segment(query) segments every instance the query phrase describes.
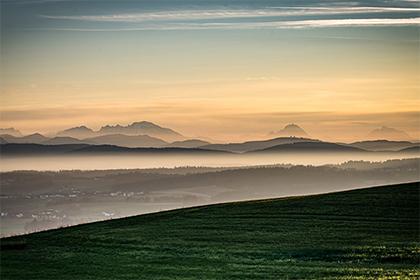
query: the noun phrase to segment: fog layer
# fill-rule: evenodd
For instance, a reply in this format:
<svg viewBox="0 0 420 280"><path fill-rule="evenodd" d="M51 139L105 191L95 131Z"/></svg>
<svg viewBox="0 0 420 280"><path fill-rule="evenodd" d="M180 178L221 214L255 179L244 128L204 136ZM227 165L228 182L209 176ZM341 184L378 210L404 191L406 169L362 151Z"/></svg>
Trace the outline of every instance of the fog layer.
<svg viewBox="0 0 420 280"><path fill-rule="evenodd" d="M123 155L125 154L111 155L77 155L49 156L45 155L41 156L3 156L0 161L0 171L27 170L47 171L48 170L94 170L143 168L171 168L179 166L193 166L224 167L287 164L320 165L329 164L339 164L350 160L381 161L392 159L413 158L419 156L418 153L378 152L354 153L345 153L280 153L248 154L219 154L215 155L197 154L158 154L160 155L147 154Z"/></svg>
<svg viewBox="0 0 420 280"><path fill-rule="evenodd" d="M171 169L122 169L114 170L42 172L36 171L17 171L0 173L1 191L1 235L4 236L36 231L94 221L191 206L231 201L313 194L344 190L370 186L407 182L420 181L420 158L371 163L367 162L353 161L338 165L309 166L295 165L278 165L274 166L209 168L188 167ZM74 158L74 163L89 168L88 159ZM56 170L64 164L57 160ZM173 158L171 164L183 164ZM33 167L38 167L34 158ZM107 164L117 164L111 161ZM100 161L95 161L99 165Z"/></svg>

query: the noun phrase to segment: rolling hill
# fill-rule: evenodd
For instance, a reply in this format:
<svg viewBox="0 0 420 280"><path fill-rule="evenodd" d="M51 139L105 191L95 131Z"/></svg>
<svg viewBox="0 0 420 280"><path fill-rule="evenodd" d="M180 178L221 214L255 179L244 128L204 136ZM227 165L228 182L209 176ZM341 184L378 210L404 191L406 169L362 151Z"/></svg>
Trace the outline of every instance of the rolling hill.
<svg viewBox="0 0 420 280"><path fill-rule="evenodd" d="M93 144L95 143L86 139L84 140L80 140L76 138L64 136L58 136L49 139L43 142L42 143L42 144L47 145L57 145L76 144Z"/></svg>
<svg viewBox="0 0 420 280"><path fill-rule="evenodd" d="M149 154L213 154L228 153L226 152L209 150L197 148L177 148L173 147L149 148L144 147L136 148L131 148L112 145L91 145L72 151L73 155L74 154L109 153L119 153L134 154L138 153Z"/></svg>
<svg viewBox="0 0 420 280"><path fill-rule="evenodd" d="M105 145L113 145L117 146L134 148L137 147L162 147L167 145L168 143L160 139L146 135L132 135L114 134L110 134L80 139L75 137L65 136L58 136L51 138L46 137L39 134L34 134L26 136L20 137L16 137L9 135L1 135L2 140L3 138L2 144L6 143L25 144L59 145L76 144Z"/></svg>
<svg viewBox="0 0 420 280"><path fill-rule="evenodd" d="M418 267L420 242L419 238L420 214L419 197L420 183L408 183L397 185L369 188L350 191L309 196L230 203L182 209L82 225L9 238L1 239L1 279L203 279L302 279L399 278L414 279L420 277L420 271Z"/></svg>
<svg viewBox="0 0 420 280"><path fill-rule="evenodd" d="M213 150L228 151L233 152L237 152L241 153L251 151L263 149L283 144L287 144L301 142L319 142L319 140L310 139L306 138L288 137L280 137L266 140L254 141L249 141L241 143L217 144L213 144L202 146L201 148Z"/></svg>
<svg viewBox="0 0 420 280"><path fill-rule="evenodd" d="M172 147L189 148L196 148L211 144L209 142L197 139L190 139L188 140L180 141L176 141L166 145L166 147Z"/></svg>
<svg viewBox="0 0 420 280"><path fill-rule="evenodd" d="M96 136L96 132L92 130L92 129L85 126L81 126L77 127L74 127L60 131L57 134L57 136L62 137L70 137L80 139L92 137Z"/></svg>
<svg viewBox="0 0 420 280"><path fill-rule="evenodd" d="M6 141L8 143L23 143L40 144L50 139L38 133L36 133L34 134L28 135L20 137L13 136L8 134L4 134L0 135L0 137Z"/></svg>
<svg viewBox="0 0 420 280"><path fill-rule="evenodd" d="M252 151L252 153L271 153L276 152L289 153L300 153L333 152L335 153L340 152L367 152L367 151L359 148L342 145L334 143L320 142L299 142L295 143L278 145L264 149L260 150Z"/></svg>
<svg viewBox="0 0 420 280"><path fill-rule="evenodd" d="M140 147L160 147L164 146L168 143L160 139L146 135L134 135L112 134L103 135L91 138L83 139L90 142L105 145L113 145L117 146L133 148Z"/></svg>
<svg viewBox="0 0 420 280"><path fill-rule="evenodd" d="M404 153L420 153L420 146L418 145L416 146L405 148L400 150L399 152Z"/></svg>
<svg viewBox="0 0 420 280"><path fill-rule="evenodd" d="M31 144L29 143L8 143L6 144L1 144L0 153L1 156L17 156L40 155L51 155L66 154L79 149L90 146L87 144L76 144L54 145Z"/></svg>
<svg viewBox="0 0 420 280"><path fill-rule="evenodd" d="M229 153L222 151L209 150L198 148L177 148L173 147L151 148L144 147L136 148L123 147L114 145L100 145L78 144L50 145L21 143L4 143L6 144L1 144L0 155L4 156L25 155L42 155L46 154L51 155L61 155L65 154L69 155L74 154L129 154L137 154L141 153L146 154L214 154Z"/></svg>
<svg viewBox="0 0 420 280"><path fill-rule="evenodd" d="M378 140L372 140L370 141L361 141L352 143L346 145L353 147L359 148L372 151L398 151L402 149L414 146L418 145L417 144L407 141L400 141Z"/></svg>

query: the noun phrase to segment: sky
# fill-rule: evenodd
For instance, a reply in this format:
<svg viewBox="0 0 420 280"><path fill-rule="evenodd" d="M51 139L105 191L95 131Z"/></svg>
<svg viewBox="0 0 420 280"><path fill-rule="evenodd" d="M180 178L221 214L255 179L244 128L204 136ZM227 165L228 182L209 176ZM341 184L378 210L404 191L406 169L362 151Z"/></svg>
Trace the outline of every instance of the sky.
<svg viewBox="0 0 420 280"><path fill-rule="evenodd" d="M97 129L106 124L127 124L135 121L148 120L191 137L202 137L223 141L267 138L270 131L279 130L290 122L300 125L312 136L320 139L346 141L362 139L370 131L381 126L388 126L403 130L416 139L420 139L420 28L420 1L402 0L325 1L291 0L272 1L218 0L139 0L90 0L0 0L1 18L0 33L0 127L14 127L25 133L39 132L47 134L70 127L84 125Z"/></svg>

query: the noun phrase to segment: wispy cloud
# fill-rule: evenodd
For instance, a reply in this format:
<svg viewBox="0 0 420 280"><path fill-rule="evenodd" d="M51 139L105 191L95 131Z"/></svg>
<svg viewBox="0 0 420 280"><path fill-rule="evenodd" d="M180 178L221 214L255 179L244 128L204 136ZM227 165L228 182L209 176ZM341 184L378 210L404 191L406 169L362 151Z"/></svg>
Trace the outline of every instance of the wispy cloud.
<svg viewBox="0 0 420 280"><path fill-rule="evenodd" d="M306 20L284 21L233 23L200 23L156 24L151 24L138 27L128 28L44 28L41 30L63 31L96 32L138 31L155 30L196 30L227 29L270 29L305 28L341 27L360 26L420 26L420 17L414 18L403 18L399 19L391 18L350 19L328 19Z"/></svg>
<svg viewBox="0 0 420 280"><path fill-rule="evenodd" d="M352 26L384 26L397 25L401 26L412 25L420 25L420 18L419 17L415 18L405 18L399 19L391 18L383 19L385 18L373 19L337 19L315 20L308 20L296 21L280 22L278 26L279 28L286 27L297 27L295 28L304 27L329 27Z"/></svg>
<svg viewBox="0 0 420 280"><path fill-rule="evenodd" d="M73 0L30 0L26 1L22 0L21 1L9 0L2 0L6 3L9 3L19 5L28 5L45 4L59 2L70 2Z"/></svg>
<svg viewBox="0 0 420 280"><path fill-rule="evenodd" d="M40 17L45 18L59 20L96 21L94 22L129 22L133 23L138 22L169 20L198 20L202 19L243 18L275 17L286 16L326 15L343 14L377 13L394 12L420 12L420 8L383 7L271 7L266 9L246 10L190 10L168 11L145 13L132 13L122 14L100 15L40 15Z"/></svg>

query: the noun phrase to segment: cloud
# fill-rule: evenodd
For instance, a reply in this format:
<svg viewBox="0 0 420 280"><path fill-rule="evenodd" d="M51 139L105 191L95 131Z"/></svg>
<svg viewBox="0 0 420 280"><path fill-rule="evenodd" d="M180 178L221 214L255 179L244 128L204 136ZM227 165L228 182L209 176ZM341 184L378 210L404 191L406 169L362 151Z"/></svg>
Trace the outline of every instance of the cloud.
<svg viewBox="0 0 420 280"><path fill-rule="evenodd" d="M366 26L420 26L420 17L414 18L380 18L358 19L327 19L305 20L283 21L259 22L235 23L191 23L151 24L138 27L128 28L41 28L27 29L29 30L40 30L63 31L88 32L103 32L134 31L159 30L218 30L253 29L279 29L302 28L314 28L337 27Z"/></svg>
<svg viewBox="0 0 420 280"><path fill-rule="evenodd" d="M44 28L42 30L92 32L138 31L147 30L194 30L217 29L266 29L332 27L351 26L403 26L420 24L419 17L407 18L414 12L420 12L420 7L377 7L345 6L323 7L317 7L269 7L261 9L212 9L190 10L179 10L133 13L118 13L106 15L39 15L43 18L55 20L114 23L128 23L132 25L122 27L118 25L105 28L93 27L56 27ZM393 13L392 18L384 18L380 15L372 19L372 15L378 15L382 13ZM324 18L328 15L344 15L348 15L348 18ZM360 14L371 14L364 18L360 18ZM282 18L291 16L297 17L296 19ZM352 18L353 14L359 14L358 18ZM301 17L312 15L311 19ZM226 21L226 19L235 19L235 21ZM312 18L317 15L323 18ZM399 19L394 15L400 15Z"/></svg>
<svg viewBox="0 0 420 280"><path fill-rule="evenodd" d="M384 26L397 25L401 26L412 25L420 25L420 17L416 18L407 18L399 19L391 18L359 19L335 19L315 20L311 20L293 21L283 22L279 23L278 27L280 28L289 26L290 27L329 27L352 26Z"/></svg>
<svg viewBox="0 0 420 280"><path fill-rule="evenodd" d="M219 9L213 10L184 10L166 11L146 13L132 13L122 14L100 15L40 15L40 17L49 19L62 20L92 21L95 22L126 22L131 23L151 21L174 20L189 20L235 18L254 18L269 17L292 16L324 15L345 14L375 13L394 12L420 12L420 8L385 7L271 7L266 9L244 10L246 9L228 10L223 10Z"/></svg>
<svg viewBox="0 0 420 280"><path fill-rule="evenodd" d="M70 2L73 0L31 0L23 1L7 0L3 0L4 2L8 4L25 5L29 5L44 4L53 3L66 2Z"/></svg>

